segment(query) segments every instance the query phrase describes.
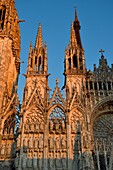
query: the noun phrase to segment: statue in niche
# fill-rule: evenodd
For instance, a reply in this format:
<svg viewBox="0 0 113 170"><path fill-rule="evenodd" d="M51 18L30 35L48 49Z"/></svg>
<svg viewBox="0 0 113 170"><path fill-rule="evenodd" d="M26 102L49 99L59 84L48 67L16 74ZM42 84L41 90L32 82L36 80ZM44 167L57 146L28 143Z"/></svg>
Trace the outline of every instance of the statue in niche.
<svg viewBox="0 0 113 170"><path fill-rule="evenodd" d="M44 125L42 121L40 124L40 130L43 131L44 129Z"/></svg>
<svg viewBox="0 0 113 170"><path fill-rule="evenodd" d="M50 130L53 130L53 121L50 121Z"/></svg>
<svg viewBox="0 0 113 170"><path fill-rule="evenodd" d="M17 152L16 157L14 163L15 164L15 168L18 168L19 164L19 157Z"/></svg>
<svg viewBox="0 0 113 170"><path fill-rule="evenodd" d="M33 155L33 168L37 168L37 152L34 152Z"/></svg>
<svg viewBox="0 0 113 170"><path fill-rule="evenodd" d="M28 156L27 162L27 166L28 168L32 168L32 161L33 163L32 157L32 153L29 153Z"/></svg>
<svg viewBox="0 0 113 170"><path fill-rule="evenodd" d="M38 166L39 170L42 170L42 166L43 162L42 153L39 153L38 158L39 156L38 162Z"/></svg>
<svg viewBox="0 0 113 170"><path fill-rule="evenodd" d="M29 125L27 121L24 127L25 128L25 132L29 132Z"/></svg>
<svg viewBox="0 0 113 170"><path fill-rule="evenodd" d="M71 126L72 133L73 131L74 133L76 129L76 125L74 120L73 119Z"/></svg>
<svg viewBox="0 0 113 170"><path fill-rule="evenodd" d="M5 153L5 144L3 143L1 147L1 155L4 155Z"/></svg>
<svg viewBox="0 0 113 170"><path fill-rule="evenodd" d="M39 139L39 144L38 142L39 149L42 149L43 147L43 138L41 136Z"/></svg>
<svg viewBox="0 0 113 170"><path fill-rule="evenodd" d="M30 138L28 141L28 144L29 148L33 148L33 141L31 137Z"/></svg>
<svg viewBox="0 0 113 170"><path fill-rule="evenodd" d="M39 130L39 123L36 123L35 128L36 132L40 131Z"/></svg>
<svg viewBox="0 0 113 170"><path fill-rule="evenodd" d="M53 153L50 153L49 156L49 169L52 170L54 169L54 158Z"/></svg>
<svg viewBox="0 0 113 170"><path fill-rule="evenodd" d="M62 148L65 149L66 149L66 139L63 137L61 141Z"/></svg>
<svg viewBox="0 0 113 170"><path fill-rule="evenodd" d="M10 130L10 134L12 135L14 133L13 126Z"/></svg>
<svg viewBox="0 0 113 170"><path fill-rule="evenodd" d="M54 141L53 137L50 137L49 140L49 148L52 149L54 148Z"/></svg>
<svg viewBox="0 0 113 170"><path fill-rule="evenodd" d="M66 169L67 165L66 164L66 155L63 153L61 161L62 163L62 169Z"/></svg>
<svg viewBox="0 0 113 170"><path fill-rule="evenodd" d="M60 147L60 141L58 137L56 139L56 149L59 149Z"/></svg>
<svg viewBox="0 0 113 170"><path fill-rule="evenodd" d="M81 129L80 123L81 122L77 121L77 133L80 133Z"/></svg>
<svg viewBox="0 0 113 170"><path fill-rule="evenodd" d="M30 132L34 132L34 124L32 122L30 125Z"/></svg>
<svg viewBox="0 0 113 170"><path fill-rule="evenodd" d="M75 145L75 137L72 137L71 141L72 149L74 149Z"/></svg>
<svg viewBox="0 0 113 170"><path fill-rule="evenodd" d="M57 152L56 157L55 161L56 159L56 168L61 168L61 162L60 153Z"/></svg>
<svg viewBox="0 0 113 170"><path fill-rule="evenodd" d="M22 160L21 165L24 170L26 170L26 167L27 159L25 155L24 154Z"/></svg>
<svg viewBox="0 0 113 170"><path fill-rule="evenodd" d="M54 127L56 127L56 131L60 130L59 129L59 125L60 126L59 122L56 122L56 126Z"/></svg>
<svg viewBox="0 0 113 170"><path fill-rule="evenodd" d="M87 149L86 149L83 154L83 167L88 167L86 168L90 167L88 168L92 167L92 170L94 170L94 164L91 152Z"/></svg>
<svg viewBox="0 0 113 170"><path fill-rule="evenodd" d="M62 130L66 129L65 128L65 123L66 122L62 121Z"/></svg>
<svg viewBox="0 0 113 170"><path fill-rule="evenodd" d="M16 143L14 141L12 144L12 155L15 156L16 154L15 155L16 151Z"/></svg>
<svg viewBox="0 0 113 170"><path fill-rule="evenodd" d="M7 135L7 128L5 128L4 131L4 135Z"/></svg>
<svg viewBox="0 0 113 170"><path fill-rule="evenodd" d="M11 154L12 146L10 143L8 143L6 149L7 156L8 155L10 155Z"/></svg>
<svg viewBox="0 0 113 170"><path fill-rule="evenodd" d="M20 147L20 135L19 135L16 141L16 144L17 148Z"/></svg>
<svg viewBox="0 0 113 170"><path fill-rule="evenodd" d="M35 136L34 143L34 147L35 149L38 148L38 140Z"/></svg>
<svg viewBox="0 0 113 170"><path fill-rule="evenodd" d="M23 145L24 147L28 146L27 140L26 136L23 141Z"/></svg>

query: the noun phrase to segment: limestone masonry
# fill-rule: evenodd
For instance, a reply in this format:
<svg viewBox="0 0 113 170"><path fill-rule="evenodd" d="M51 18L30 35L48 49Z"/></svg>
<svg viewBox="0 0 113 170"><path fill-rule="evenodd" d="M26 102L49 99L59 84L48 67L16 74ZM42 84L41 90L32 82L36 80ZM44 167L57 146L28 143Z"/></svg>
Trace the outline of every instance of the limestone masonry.
<svg viewBox="0 0 113 170"><path fill-rule="evenodd" d="M104 56L104 51L100 50L101 55L98 68L94 63L94 71L87 71L82 43L80 36L80 24L76 9L75 12L75 18L70 31L70 39L69 44L65 51L64 72L65 79L63 89L65 93L65 98L62 94L58 84L58 79L56 79L56 86L51 97L49 94L50 89L48 85L48 63L47 48L46 44L43 44L42 35L42 27L39 25L34 48L31 42L28 58L28 64L27 71L25 75L26 79L26 83L24 89L22 106L20 106L17 93L18 83L18 78L20 70L20 34L18 14L15 8L15 4L14 0L0 0L0 170L113 170L113 64L108 67L107 60Z"/></svg>

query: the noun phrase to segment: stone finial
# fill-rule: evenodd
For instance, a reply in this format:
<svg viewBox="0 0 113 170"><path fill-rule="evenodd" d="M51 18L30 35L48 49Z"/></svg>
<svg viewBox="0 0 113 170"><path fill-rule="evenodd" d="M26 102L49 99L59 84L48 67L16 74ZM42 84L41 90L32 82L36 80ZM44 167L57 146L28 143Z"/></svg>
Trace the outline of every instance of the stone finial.
<svg viewBox="0 0 113 170"><path fill-rule="evenodd" d="M59 80L60 79L56 78L56 86L58 86Z"/></svg>

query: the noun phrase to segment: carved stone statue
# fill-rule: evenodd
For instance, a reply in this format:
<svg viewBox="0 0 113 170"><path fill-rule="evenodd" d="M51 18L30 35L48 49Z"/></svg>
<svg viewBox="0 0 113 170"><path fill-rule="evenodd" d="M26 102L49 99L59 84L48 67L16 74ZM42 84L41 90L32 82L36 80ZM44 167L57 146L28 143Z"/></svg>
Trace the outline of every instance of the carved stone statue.
<svg viewBox="0 0 113 170"><path fill-rule="evenodd" d="M27 140L26 136L23 141L23 146L25 146L23 147L28 146Z"/></svg>
<svg viewBox="0 0 113 170"><path fill-rule="evenodd" d="M28 141L28 144L29 148L33 148L33 141L31 137L30 138Z"/></svg>
<svg viewBox="0 0 113 170"><path fill-rule="evenodd" d="M4 155L5 153L5 144L2 144L1 149L1 155Z"/></svg>
<svg viewBox="0 0 113 170"><path fill-rule="evenodd" d="M59 123L57 121L56 126L56 130L59 130Z"/></svg>
<svg viewBox="0 0 113 170"><path fill-rule="evenodd" d="M38 139L36 137L34 140L34 147L35 149L38 148Z"/></svg>
<svg viewBox="0 0 113 170"><path fill-rule="evenodd" d="M62 120L62 130L66 129L65 128L65 124Z"/></svg>
<svg viewBox="0 0 113 170"><path fill-rule="evenodd" d="M8 143L6 148L7 152L6 151L7 155L9 155L11 154L12 147L10 143Z"/></svg>
<svg viewBox="0 0 113 170"><path fill-rule="evenodd" d="M39 130L39 123L36 123L35 128L36 132L40 131Z"/></svg>
<svg viewBox="0 0 113 170"><path fill-rule="evenodd" d="M37 168L37 153L36 151L33 155L33 167L36 168Z"/></svg>
<svg viewBox="0 0 113 170"><path fill-rule="evenodd" d="M61 161L59 153L57 153L56 158L56 168L61 168Z"/></svg>
<svg viewBox="0 0 113 170"><path fill-rule="evenodd" d="M13 126L10 130L10 134L12 135L14 133Z"/></svg>
<svg viewBox="0 0 113 170"><path fill-rule="evenodd" d="M19 162L19 157L17 152L16 156L14 164L15 162L15 168L18 168Z"/></svg>
<svg viewBox="0 0 113 170"><path fill-rule="evenodd" d="M38 166L39 170L42 170L42 166L43 160L42 153L39 153L38 158L39 156L38 162Z"/></svg>
<svg viewBox="0 0 113 170"><path fill-rule="evenodd" d="M21 165L22 163L22 168L26 169L27 158L24 156L23 156L22 161Z"/></svg>
<svg viewBox="0 0 113 170"><path fill-rule="evenodd" d="M40 124L40 130L43 131L44 129L44 125L42 121Z"/></svg>
<svg viewBox="0 0 113 170"><path fill-rule="evenodd" d="M48 154L50 155L49 160L49 169L52 170L53 169L55 165L54 163L54 159L53 156L54 158L53 153L50 153L52 154Z"/></svg>
<svg viewBox="0 0 113 170"><path fill-rule="evenodd" d="M74 121L72 121L71 128L72 132L76 131L76 126Z"/></svg>
<svg viewBox="0 0 113 170"><path fill-rule="evenodd" d="M56 139L56 149L59 149L60 147L60 141L58 137Z"/></svg>
<svg viewBox="0 0 113 170"><path fill-rule="evenodd" d="M38 142L39 149L43 148L43 140L41 136L39 139L39 144Z"/></svg>
<svg viewBox="0 0 113 170"><path fill-rule="evenodd" d="M54 148L54 140L51 136L49 139L49 148L52 149Z"/></svg>
<svg viewBox="0 0 113 170"><path fill-rule="evenodd" d="M53 130L53 121L50 121L50 130Z"/></svg>
<svg viewBox="0 0 113 170"><path fill-rule="evenodd" d="M65 149L66 149L66 139L63 137L61 141L62 148Z"/></svg>
<svg viewBox="0 0 113 170"><path fill-rule="evenodd" d="M83 166L84 168L88 168L92 167L92 170L94 170L94 166L93 159L91 153L87 148L86 151L84 151L82 158L83 156Z"/></svg>
<svg viewBox="0 0 113 170"><path fill-rule="evenodd" d="M30 132L34 132L34 124L32 122L30 125Z"/></svg>
<svg viewBox="0 0 113 170"><path fill-rule="evenodd" d="M26 121L25 127L24 125L25 132L29 132L29 125Z"/></svg>
<svg viewBox="0 0 113 170"><path fill-rule="evenodd" d="M66 169L66 157L63 153L61 161L62 163L62 169Z"/></svg>

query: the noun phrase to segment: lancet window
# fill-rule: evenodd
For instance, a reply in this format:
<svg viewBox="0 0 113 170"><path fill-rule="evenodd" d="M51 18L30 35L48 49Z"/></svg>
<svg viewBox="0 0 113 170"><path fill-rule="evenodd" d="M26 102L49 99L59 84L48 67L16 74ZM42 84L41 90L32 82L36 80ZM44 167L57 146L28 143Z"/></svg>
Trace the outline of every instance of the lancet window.
<svg viewBox="0 0 113 170"><path fill-rule="evenodd" d="M4 6L0 6L0 29L2 29L3 31L4 25L5 15L6 11L6 7Z"/></svg>

